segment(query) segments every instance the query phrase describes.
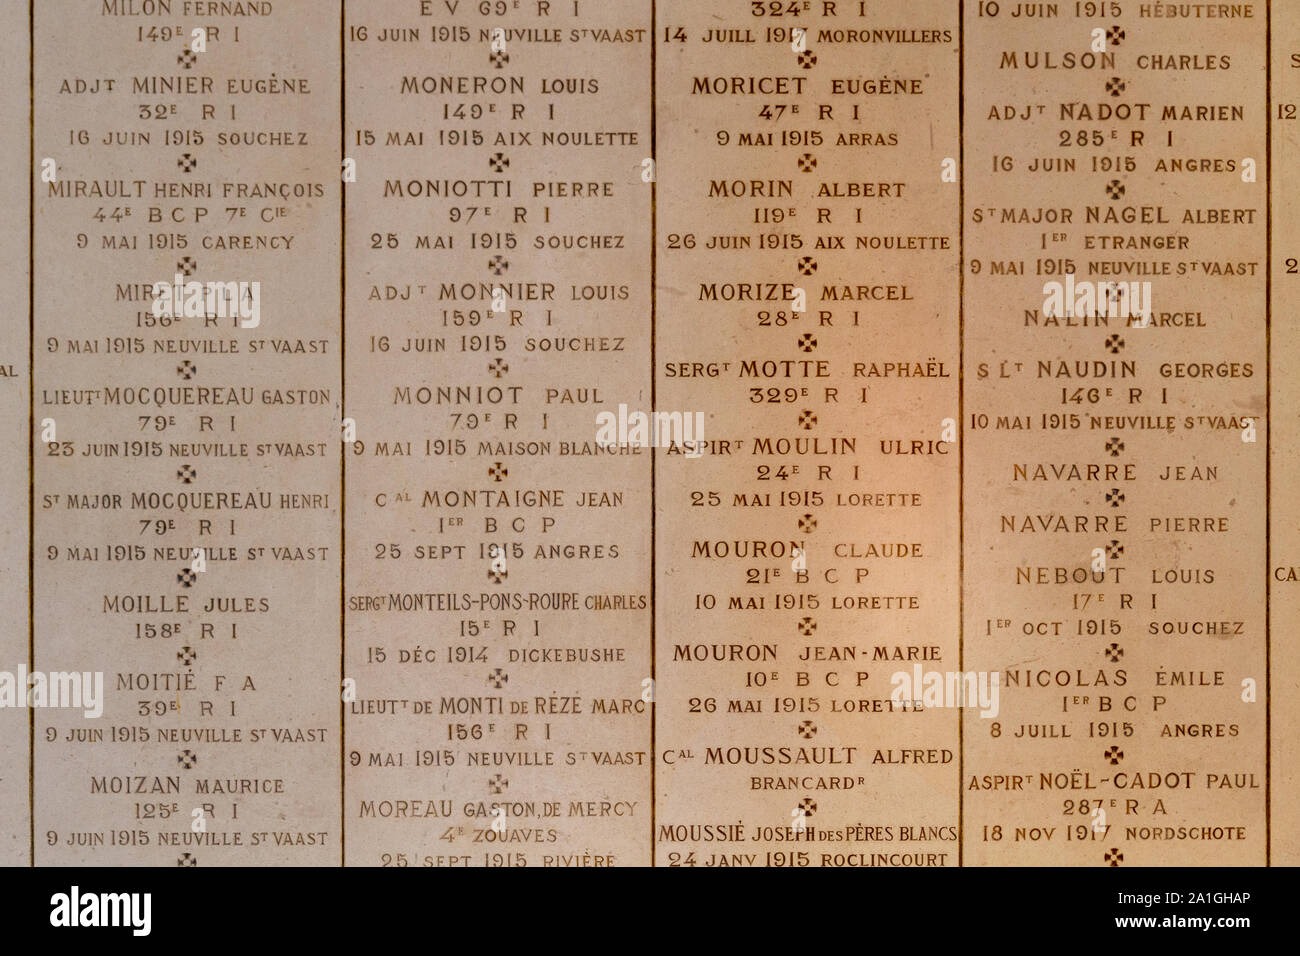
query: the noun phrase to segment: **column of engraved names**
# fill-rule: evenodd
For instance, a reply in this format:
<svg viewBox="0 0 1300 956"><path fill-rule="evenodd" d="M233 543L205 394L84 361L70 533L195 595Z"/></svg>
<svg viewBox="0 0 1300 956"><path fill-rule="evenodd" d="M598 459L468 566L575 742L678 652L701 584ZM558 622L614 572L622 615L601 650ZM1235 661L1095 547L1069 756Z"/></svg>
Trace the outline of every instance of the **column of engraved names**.
<svg viewBox="0 0 1300 956"><path fill-rule="evenodd" d="M347 148L356 162L356 182L347 185L347 416L357 431L347 458L346 670L357 691L347 706L347 863L396 866L613 865L649 862L650 701L649 614L650 461L645 439L618 429L649 406L649 89L648 3L387 3L347 9Z"/></svg>
<svg viewBox="0 0 1300 956"><path fill-rule="evenodd" d="M965 738L965 861L1110 866L1163 863L1263 862L1264 501L1264 7L1127 3L992 6L966 4L966 490L989 506L966 511L966 667L1001 676L1001 707L996 719L968 723Z"/></svg>
<svg viewBox="0 0 1300 956"><path fill-rule="evenodd" d="M657 862L670 865L939 866L957 864L957 710L924 689L958 665L957 544L957 10L892 3L697 4L669 2L658 7L658 405L700 419L695 442L657 451Z"/></svg>
<svg viewBox="0 0 1300 956"><path fill-rule="evenodd" d="M35 7L36 153L53 161L36 185L35 414L42 427L36 458L35 671L70 673L83 692L81 705L37 709L34 769L36 862L168 865L327 864L338 862L338 324L337 21L310 16L317 5L293 0L197 17L180 3L125 7L55 0Z"/></svg>

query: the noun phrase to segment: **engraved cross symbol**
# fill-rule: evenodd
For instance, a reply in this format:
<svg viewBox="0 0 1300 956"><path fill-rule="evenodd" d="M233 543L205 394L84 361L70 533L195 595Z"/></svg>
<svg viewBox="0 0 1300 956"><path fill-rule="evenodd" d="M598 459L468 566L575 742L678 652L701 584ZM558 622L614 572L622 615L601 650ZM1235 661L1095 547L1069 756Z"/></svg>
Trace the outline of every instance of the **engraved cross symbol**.
<svg viewBox="0 0 1300 956"><path fill-rule="evenodd" d="M498 570L494 568L489 568L487 573L488 577L493 583L498 584L502 583L508 576L508 571L505 569Z"/></svg>
<svg viewBox="0 0 1300 956"><path fill-rule="evenodd" d="M1117 508L1126 500L1126 496L1117 488L1113 488L1105 496L1106 500L1113 508Z"/></svg>
<svg viewBox="0 0 1300 956"><path fill-rule="evenodd" d="M1118 540L1111 540L1106 547L1106 555L1108 558L1115 559L1124 555L1124 547Z"/></svg>
<svg viewBox="0 0 1300 956"><path fill-rule="evenodd" d="M509 781L498 773L488 781L488 787L491 794L502 794L508 787Z"/></svg>
<svg viewBox="0 0 1300 956"><path fill-rule="evenodd" d="M187 748L177 756L177 761L179 765L185 769L192 769L198 762L197 755Z"/></svg>
<svg viewBox="0 0 1300 956"><path fill-rule="evenodd" d="M502 462L494 462L492 466L488 469L488 474L494 481L499 482L509 475L508 468L504 466Z"/></svg>
<svg viewBox="0 0 1300 956"><path fill-rule="evenodd" d="M800 258L797 265L798 270L802 275L809 276L813 275L817 270L817 263L812 257L806 256Z"/></svg>
<svg viewBox="0 0 1300 956"><path fill-rule="evenodd" d="M190 464L186 463L181 466L177 473L177 477L183 484L192 484L198 473Z"/></svg>
<svg viewBox="0 0 1300 956"><path fill-rule="evenodd" d="M1122 350L1125 346L1124 338L1117 334L1113 334L1105 340L1105 346L1112 354L1116 354Z"/></svg>
<svg viewBox="0 0 1300 956"><path fill-rule="evenodd" d="M817 525L817 520L812 514L805 514L798 520L798 527L801 533L810 533L816 529Z"/></svg>
<svg viewBox="0 0 1300 956"><path fill-rule="evenodd" d="M177 861L177 866L186 867L192 867L197 865L197 858L192 854L188 852L184 852Z"/></svg>
<svg viewBox="0 0 1300 956"><path fill-rule="evenodd" d="M499 152L492 155L489 160L489 164L493 171L500 173L510 166L509 159L503 154Z"/></svg>
<svg viewBox="0 0 1300 956"><path fill-rule="evenodd" d="M1112 77L1107 80L1105 86L1106 92L1113 97L1119 97L1125 90L1126 86L1123 80L1118 77Z"/></svg>
<svg viewBox="0 0 1300 956"><path fill-rule="evenodd" d="M503 51L493 51L490 56L490 61L495 68L502 69L509 61L509 56Z"/></svg>
<svg viewBox="0 0 1300 956"><path fill-rule="evenodd" d="M805 173L811 172L817 167L817 158L812 154L806 153L799 156L797 163L799 170Z"/></svg>
<svg viewBox="0 0 1300 956"><path fill-rule="evenodd" d="M489 260L488 266L491 272L495 275L501 275L509 269L509 263L502 256L498 255Z"/></svg>
<svg viewBox="0 0 1300 956"><path fill-rule="evenodd" d="M487 682L497 689L501 689L508 681L508 675L500 668L496 668L487 676Z"/></svg>
<svg viewBox="0 0 1300 956"><path fill-rule="evenodd" d="M1123 656L1123 650L1117 643L1112 643L1106 648L1104 652L1108 659L1113 663L1117 663Z"/></svg>
<svg viewBox="0 0 1300 956"><path fill-rule="evenodd" d="M183 51L177 58L177 62L182 68L187 70L191 69L197 59L197 55L186 47Z"/></svg>
<svg viewBox="0 0 1300 956"><path fill-rule="evenodd" d="M509 366L504 360L499 357L494 359L488 366L488 371L492 373L496 378L499 378L509 371Z"/></svg>
<svg viewBox="0 0 1300 956"><path fill-rule="evenodd" d="M810 617L804 617L798 623L798 631L804 636L811 636L816 629L817 625L815 620Z"/></svg>
<svg viewBox="0 0 1300 956"><path fill-rule="evenodd" d="M1105 443L1105 451L1112 457L1119 457L1126 446L1120 437L1113 436Z"/></svg>
<svg viewBox="0 0 1300 956"><path fill-rule="evenodd" d="M799 53L797 59L799 66L804 69L810 69L817 64L817 57L811 50L806 50Z"/></svg>
<svg viewBox="0 0 1300 956"><path fill-rule="evenodd" d="M198 656L192 647L186 646L177 652L177 659L185 666L191 666Z"/></svg>
<svg viewBox="0 0 1300 956"><path fill-rule="evenodd" d="M811 333L803 333L798 340L798 347L804 352L813 352L817 347L817 338Z"/></svg>
<svg viewBox="0 0 1300 956"><path fill-rule="evenodd" d="M1117 848L1110 848L1104 855L1104 859L1107 864L1112 867L1117 867L1123 862L1124 856Z"/></svg>
<svg viewBox="0 0 1300 956"><path fill-rule="evenodd" d="M197 165L197 158L190 154L185 152L177 161L177 165L182 171L187 173L192 171Z"/></svg>
<svg viewBox="0 0 1300 956"><path fill-rule="evenodd" d="M802 812L805 817L810 817L816 813L817 809L817 803L810 797L805 797L800 802L798 807Z"/></svg>
<svg viewBox="0 0 1300 956"><path fill-rule="evenodd" d="M1121 25L1113 25L1106 31L1106 40L1109 45L1119 46L1127 35Z"/></svg>
<svg viewBox="0 0 1300 956"><path fill-rule="evenodd" d="M187 277L192 276L197 269L197 262L191 256L186 256L177 262L177 270Z"/></svg>
<svg viewBox="0 0 1300 956"><path fill-rule="evenodd" d="M802 739L812 739L817 734L817 727L811 720L804 720L798 726L797 732Z"/></svg>
<svg viewBox="0 0 1300 956"><path fill-rule="evenodd" d="M186 567L181 570L177 575L177 581L183 587L188 588L192 586L196 579L196 574L190 568Z"/></svg>
<svg viewBox="0 0 1300 956"><path fill-rule="evenodd" d="M799 413L798 421L799 425L806 430L811 430L817 423L817 417L815 413L810 410L804 410Z"/></svg>
<svg viewBox="0 0 1300 956"><path fill-rule="evenodd" d="M197 367L188 359L183 361L177 368L177 374L183 379L188 380L192 379L197 372Z"/></svg>
<svg viewBox="0 0 1300 956"><path fill-rule="evenodd" d="M1123 760L1124 755L1118 746L1111 746L1104 754L1104 759L1108 760L1111 765L1117 765Z"/></svg>
<svg viewBox="0 0 1300 956"><path fill-rule="evenodd" d="M1117 200L1123 197L1126 191L1124 184L1119 179L1108 181L1106 188L1106 193L1111 200Z"/></svg>

